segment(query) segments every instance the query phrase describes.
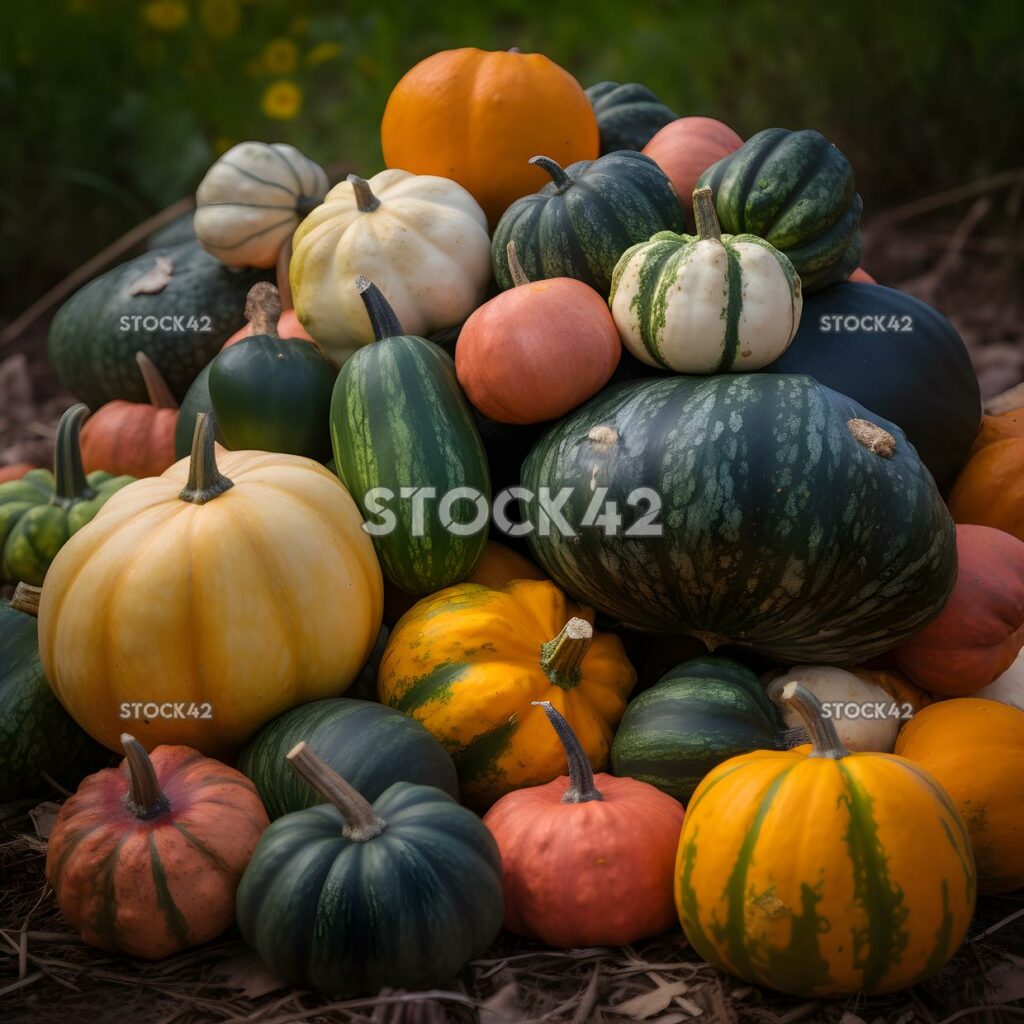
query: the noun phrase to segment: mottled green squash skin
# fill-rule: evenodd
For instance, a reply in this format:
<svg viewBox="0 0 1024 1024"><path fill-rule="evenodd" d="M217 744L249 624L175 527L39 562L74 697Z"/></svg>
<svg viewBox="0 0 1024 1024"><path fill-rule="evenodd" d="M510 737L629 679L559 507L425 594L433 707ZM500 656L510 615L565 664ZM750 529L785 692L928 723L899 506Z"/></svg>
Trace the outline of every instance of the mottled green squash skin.
<svg viewBox="0 0 1024 1024"><path fill-rule="evenodd" d="M651 90L639 83L620 83L606 81L597 83L585 91L597 118L600 136L600 151L602 155L621 150L640 151L660 129L679 116L662 102Z"/></svg>
<svg viewBox="0 0 1024 1024"><path fill-rule="evenodd" d="M527 517L535 526L528 539L539 563L562 588L625 625L647 632L696 635L712 648L729 643L752 648L783 661L845 663L876 656L921 628L943 608L956 576L955 528L931 477L899 428L805 376L739 374L704 378L682 376L636 382L609 389L553 428L535 447L524 464L523 483L529 490L572 488L562 512L577 536L561 536L558 529L539 532L537 501L527 503ZM661 496L661 536L628 536L648 502L632 509L627 498L642 486ZM626 521L613 537L599 526L581 526L592 497L601 486ZM851 420L869 421L890 434L895 447L890 458L872 452L855 438Z"/></svg>
<svg viewBox="0 0 1024 1024"><path fill-rule="evenodd" d="M514 240L518 258L529 281L569 276L589 285L607 297L615 267L624 250L662 230L685 231L685 222L677 194L670 181L653 160L637 152L621 151L590 161L581 161L554 171L556 180L512 204L499 221L492 238L492 262L497 282L504 291L514 285L508 268L507 245Z"/></svg>
<svg viewBox="0 0 1024 1024"><path fill-rule="evenodd" d="M748 233L762 237L789 258L801 278L805 294L848 277L859 264L863 247L860 231L862 200L855 190L853 170L843 152L814 130L791 131L774 127L753 135L738 150L715 163L701 175L697 186L712 188L721 231L733 234Z"/></svg>
<svg viewBox="0 0 1024 1024"><path fill-rule="evenodd" d="M498 934L504 915L500 857L497 845L480 819L437 788L396 783L373 802L374 812L388 824L382 834L362 843L344 838L341 812L327 803L282 817L272 823L260 840L237 892L237 919L240 932L269 968L292 985L344 997L376 993L383 987L417 989L449 983L466 962L482 954Z"/></svg>
<svg viewBox="0 0 1024 1024"><path fill-rule="evenodd" d="M759 749L783 749L783 731L778 716L755 673L735 661L723 657L707 656L690 659L670 670L656 684L631 701L617 731L611 753L613 774L646 782L685 803L706 773L729 757Z"/></svg>
<svg viewBox="0 0 1024 1024"><path fill-rule="evenodd" d="M204 366L190 386L180 405L179 414L175 434L175 454L178 459L189 457L192 447L196 419L200 413L212 413L213 407L209 387L209 378L212 362ZM217 442L223 444L223 438L215 421L216 437Z"/></svg>
<svg viewBox="0 0 1024 1024"><path fill-rule="evenodd" d="M423 725L397 711L377 703L346 698L328 698L295 708L266 725L245 747L236 766L253 781L271 819L321 803L323 799L289 767L284 756L301 741L371 802L397 781L438 787L457 799L458 781L453 759Z"/></svg>

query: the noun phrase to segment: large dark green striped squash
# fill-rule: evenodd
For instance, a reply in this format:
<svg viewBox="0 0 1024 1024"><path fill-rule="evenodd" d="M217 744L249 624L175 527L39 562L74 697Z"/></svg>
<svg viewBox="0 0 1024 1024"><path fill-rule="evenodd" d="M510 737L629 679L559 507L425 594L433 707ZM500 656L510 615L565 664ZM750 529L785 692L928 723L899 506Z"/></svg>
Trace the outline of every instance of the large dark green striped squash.
<svg viewBox="0 0 1024 1024"><path fill-rule="evenodd" d="M759 749L784 749L782 724L756 673L735 661L724 657L704 656L690 659L673 668L654 685L630 702L616 734L611 753L613 774L646 782L685 803L704 776L716 765L736 755Z"/></svg>
<svg viewBox="0 0 1024 1024"><path fill-rule="evenodd" d="M445 495L461 487L476 492L489 504L490 486L486 455L466 399L458 385L453 362L438 346L419 337L404 335L394 313L376 286L361 277L359 287L378 340L358 350L345 363L335 382L330 411L330 427L337 473L366 517L385 576L395 585L412 594L429 594L468 577L481 556L487 537L486 518L468 497L448 502ZM434 494L423 503L423 524L417 524L417 504L403 488L433 488ZM445 511L457 528L455 532L444 523Z"/></svg>
<svg viewBox="0 0 1024 1024"><path fill-rule="evenodd" d="M344 698L329 698L296 707L268 724L246 745L236 766L253 781L271 819L316 805L323 799L287 766L285 755L301 740L305 740L313 751L371 802L397 781L434 786L458 798L458 778L451 756L423 725L391 708L367 701Z"/></svg>
<svg viewBox="0 0 1024 1024"><path fill-rule="evenodd" d="M467 961L483 953L499 932L504 914L500 856L495 842L482 820L437 788L398 782L371 804L300 743L287 757L291 764L302 768L303 777L330 802L276 819L262 837L237 891L237 915L240 932L270 969L292 985L344 997L376 993L383 987L416 989L448 983Z"/></svg>
<svg viewBox="0 0 1024 1024"><path fill-rule="evenodd" d="M177 399L181 399L200 370L244 322L245 297L250 287L265 274L260 271L230 269L203 250L196 240L162 249L152 250L110 270L81 288L60 308L51 325L48 344L50 360L64 386L94 409L115 398L144 403L148 398L134 358L142 350L157 367Z"/></svg>
<svg viewBox="0 0 1024 1024"><path fill-rule="evenodd" d="M685 223L679 199L668 177L648 156L624 150L589 161L581 161L564 168L543 155L530 160L551 174L553 181L536 193L522 197L509 207L496 227L492 241L492 263L497 282L503 290L513 287L507 254L508 243L515 241L517 257L529 281L567 276L582 281L607 297L615 266L624 251L661 230L684 231Z"/></svg>
<svg viewBox="0 0 1024 1024"><path fill-rule="evenodd" d="M954 326L939 312L913 296L879 285L841 282L807 297L799 328L788 349L765 370L777 373L803 373L859 402L867 408L901 426L943 492L950 487L963 464L980 427L982 409L978 383L967 349Z"/></svg>
<svg viewBox="0 0 1024 1024"><path fill-rule="evenodd" d="M728 644L752 648L786 662L844 663L878 655L924 626L943 606L956 576L955 528L932 479L900 428L805 376L742 374L704 378L682 376L635 382L610 389L562 421L537 444L524 464L523 484L536 495L545 486L553 497L568 486L571 495L560 511L574 535L565 535L550 514L551 530L534 529L528 537L538 562L560 586L623 624L648 632L695 635L711 648ZM616 505L625 522L608 537L606 520L584 519L594 501ZM526 503L529 521L541 526L536 500ZM654 502L655 520L641 521ZM638 535L658 528L661 535Z"/></svg>
<svg viewBox="0 0 1024 1024"><path fill-rule="evenodd" d="M758 235L788 256L801 278L805 294L847 277L859 264L863 246L859 228L863 202L855 190L853 170L845 155L817 131L774 128L758 132L739 148L707 169L700 177L697 187L710 187L714 193L718 217L723 231L732 234L747 233Z"/></svg>
<svg viewBox="0 0 1024 1024"><path fill-rule="evenodd" d="M639 83L620 83L605 81L586 88L586 94L597 118L600 136L600 151L602 155L621 150L640 151L661 128L678 118L677 114L664 104L651 90Z"/></svg>

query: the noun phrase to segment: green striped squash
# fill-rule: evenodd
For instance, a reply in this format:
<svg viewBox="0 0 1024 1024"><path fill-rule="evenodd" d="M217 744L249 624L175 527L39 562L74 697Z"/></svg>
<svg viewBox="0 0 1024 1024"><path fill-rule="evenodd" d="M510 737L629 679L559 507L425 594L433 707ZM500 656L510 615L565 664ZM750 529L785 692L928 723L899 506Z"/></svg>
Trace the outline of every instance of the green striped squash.
<svg viewBox="0 0 1024 1024"><path fill-rule="evenodd" d="M957 574L954 526L930 475L899 428L805 376L738 374L703 378L682 376L634 382L610 389L560 422L534 448L524 464L523 484L535 494L545 486L553 497L567 486L571 493L560 512L573 535L566 535L552 516L545 531L537 501L526 502L531 545L538 562L558 584L619 622L647 632L695 635L711 648L724 643L749 647L790 663L844 663L878 655L924 626L943 607ZM593 515L611 501L624 521L619 528Z"/></svg>
<svg viewBox="0 0 1024 1024"><path fill-rule="evenodd" d="M734 152L715 163L701 175L697 186L712 188L719 219L724 232L757 234L788 256L802 280L805 293L847 278L859 264L863 247L860 231L862 201L855 189L853 169L845 155L817 131L773 128L758 132Z"/></svg>
<svg viewBox="0 0 1024 1024"><path fill-rule="evenodd" d="M673 668L654 685L630 702L616 734L611 753L613 774L646 782L685 803L704 776L716 765L733 756L759 749L783 750L782 725L756 674L734 660L717 656L695 657Z"/></svg>
<svg viewBox="0 0 1024 1024"><path fill-rule="evenodd" d="M598 122L601 154L624 150L640 151L661 128L678 118L677 114L664 104L651 90L639 83L620 83L606 81L597 83L585 90Z"/></svg>
<svg viewBox="0 0 1024 1024"><path fill-rule="evenodd" d="M504 291L514 286L507 258L508 243L515 242L517 257L529 281L561 277L579 279L606 297L617 261L626 249L662 230L683 231L685 224L678 197L670 181L654 161L638 152L618 151L591 161L581 161L564 168L546 156L531 159L554 179L537 193L519 198L502 216L492 238L492 263L497 282Z"/></svg>
<svg viewBox="0 0 1024 1024"><path fill-rule="evenodd" d="M393 584L412 594L430 593L466 578L479 560L486 542L486 520L472 501L463 498L449 505L448 512L460 533L447 528L443 520L445 495L460 487L479 493L489 504L490 486L486 455L467 402L458 385L452 360L436 345L421 338L403 335L394 313L379 290L363 277L358 285L378 340L358 350L343 366L334 386L330 412L331 435L337 473L374 529L374 542L385 575ZM401 494L402 488L434 488L434 496L423 503L423 524L417 524L417 503ZM394 496L388 500L373 492L384 487Z"/></svg>

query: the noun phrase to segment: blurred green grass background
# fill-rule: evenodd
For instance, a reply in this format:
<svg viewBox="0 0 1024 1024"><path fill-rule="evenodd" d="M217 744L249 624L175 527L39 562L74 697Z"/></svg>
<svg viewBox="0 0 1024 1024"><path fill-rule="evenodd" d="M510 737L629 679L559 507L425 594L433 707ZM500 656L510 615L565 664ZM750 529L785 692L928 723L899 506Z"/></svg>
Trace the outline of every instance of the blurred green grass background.
<svg viewBox="0 0 1024 1024"><path fill-rule="evenodd" d="M0 300L5 318L13 316L50 285L143 218L191 191L218 152L240 140L288 141L322 163L347 161L367 177L382 167L378 126L390 89L407 68L433 51L462 45L540 50L567 68L586 86L600 80L643 81L680 114L704 114L723 119L745 137L766 126L817 127L845 150L854 164L868 212L1024 163L1024 6L1018 2L879 2L700 4L598 0L567 6L529 0L380 3L339 0L38 0L8 10L0 40L0 129L5 167L1 192Z"/></svg>

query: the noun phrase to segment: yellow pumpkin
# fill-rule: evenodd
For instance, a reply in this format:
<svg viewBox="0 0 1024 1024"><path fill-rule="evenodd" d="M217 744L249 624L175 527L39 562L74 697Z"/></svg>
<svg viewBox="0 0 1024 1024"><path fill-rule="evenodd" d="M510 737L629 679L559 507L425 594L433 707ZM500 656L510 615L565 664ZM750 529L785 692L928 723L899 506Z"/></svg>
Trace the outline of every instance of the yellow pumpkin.
<svg viewBox="0 0 1024 1024"><path fill-rule="evenodd" d="M722 762L702 780L688 806L676 866L676 904L687 939L710 964L748 981L806 998L890 991L918 983L938 972L955 952L969 925L975 902L975 867L966 825L950 797L923 767L889 753L848 753L814 693L793 681L784 694L800 711L813 744L786 751L758 751Z"/></svg>
<svg viewBox="0 0 1024 1024"><path fill-rule="evenodd" d="M567 719L597 772L608 764L611 739L637 677L617 636L593 631L593 609L575 606L549 581L518 580L498 589L469 583L452 586L418 602L397 624L390 637L381 662L378 688L381 701L420 721L446 746L455 761L465 802L483 808L512 790L544 784L564 774L565 753L542 708L532 702L548 701Z"/></svg>
<svg viewBox="0 0 1024 1024"><path fill-rule="evenodd" d="M218 469L209 417L199 416L192 456L156 476L128 486L62 549L47 575L39 603L39 640L43 668L59 700L87 733L114 750L127 727L148 749L160 744L189 745L210 756L232 753L264 723L300 703L342 694L359 672L376 639L382 616L382 574L356 505L336 477L314 461L300 457L248 451L221 454Z"/></svg>

